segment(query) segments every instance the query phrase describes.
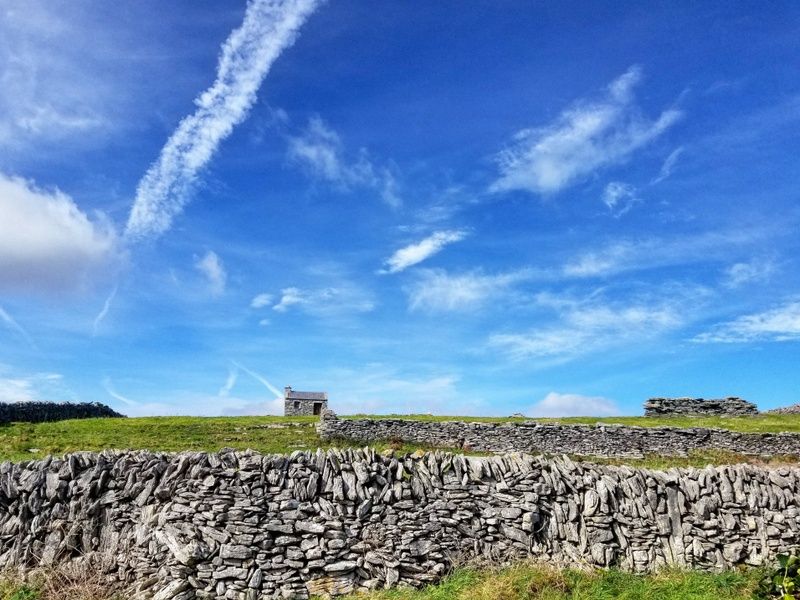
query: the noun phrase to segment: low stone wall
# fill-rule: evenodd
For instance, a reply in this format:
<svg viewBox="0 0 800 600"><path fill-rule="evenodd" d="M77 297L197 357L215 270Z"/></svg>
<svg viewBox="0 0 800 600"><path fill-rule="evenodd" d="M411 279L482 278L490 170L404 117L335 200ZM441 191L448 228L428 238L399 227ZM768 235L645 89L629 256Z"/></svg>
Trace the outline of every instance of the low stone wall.
<svg viewBox="0 0 800 600"><path fill-rule="evenodd" d="M742 465L659 471L594 465L518 454L476 458L437 452L397 457L379 456L372 450L331 450L281 456L244 452L157 454L142 452L79 453L65 458L0 465L0 568L45 566L77 560L90 565L130 600L303 598L316 594L434 582L457 561L476 558L497 562L523 557L645 571L669 565L717 570L744 564L757 566L800 544L800 469Z"/></svg>
<svg viewBox="0 0 800 600"><path fill-rule="evenodd" d="M19 422L28 422L32 423L56 421L71 419L77 419L111 417L125 417L102 403L64 403L42 402L24 402L8 403L0 402L0 423Z"/></svg>
<svg viewBox="0 0 800 600"><path fill-rule="evenodd" d="M434 422L398 419L337 419L332 411L325 412L318 426L322 439L343 439L363 443L391 440L419 443L429 447L458 448L494 453L519 452L631 458L652 454L680 456L695 450L719 450L754 456L800 456L800 433L741 433L718 429L662 427L640 427L602 424L592 425L570 425L532 421L500 423L450 421Z"/></svg>
<svg viewBox="0 0 800 600"><path fill-rule="evenodd" d="M653 417L668 416L715 416L736 417L757 415L759 411L756 405L737 397L729 397L722 399L683 398L651 398L644 403L645 416Z"/></svg>

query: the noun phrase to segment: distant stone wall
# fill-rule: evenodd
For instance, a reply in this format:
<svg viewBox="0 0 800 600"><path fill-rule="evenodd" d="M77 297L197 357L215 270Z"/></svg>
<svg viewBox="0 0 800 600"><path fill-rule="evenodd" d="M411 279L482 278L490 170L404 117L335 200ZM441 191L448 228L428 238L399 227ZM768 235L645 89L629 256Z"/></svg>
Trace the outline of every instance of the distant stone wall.
<svg viewBox="0 0 800 600"><path fill-rule="evenodd" d="M125 417L102 403L64 403L42 402L26 402L8 403L0 402L0 423L19 422L29 422L33 423L77 419L105 417Z"/></svg>
<svg viewBox="0 0 800 600"><path fill-rule="evenodd" d="M683 398L651 398L644 403L645 415L649 417L672 416L720 416L735 417L755 415L759 412L755 404L737 397L729 397L722 399Z"/></svg>
<svg viewBox="0 0 800 600"><path fill-rule="evenodd" d="M743 465L660 471L594 465L517 454L476 458L437 452L391 457L366 449L295 452L290 456L240 452L161 454L142 452L84 453L0 466L0 568L47 566L75 561L89 565L129 600L306 598L310 595L436 582L457 561L478 558L497 563L526 556L571 565L581 563L640 571L669 566L716 570L742 565L761 565L800 545L800 469Z"/></svg>
<svg viewBox="0 0 800 600"><path fill-rule="evenodd" d="M793 404L793 405L782 407L777 408L766 411L766 413L771 414L800 414L800 404Z"/></svg>
<svg viewBox="0 0 800 600"><path fill-rule="evenodd" d="M326 411L318 426L322 439L344 439L362 443L396 440L421 444L431 447L459 448L496 453L520 452L630 458L651 454L681 456L692 450L720 450L755 456L800 456L800 433L739 433L720 429L661 427L640 427L604 424L590 425L570 425L530 421L499 423L448 421L433 422L397 419L339 419L330 411Z"/></svg>

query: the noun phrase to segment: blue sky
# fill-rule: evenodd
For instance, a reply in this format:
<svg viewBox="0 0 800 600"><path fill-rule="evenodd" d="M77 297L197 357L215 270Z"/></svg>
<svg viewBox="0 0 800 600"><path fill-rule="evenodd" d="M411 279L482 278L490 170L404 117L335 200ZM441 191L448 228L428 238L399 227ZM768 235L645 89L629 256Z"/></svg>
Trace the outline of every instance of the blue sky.
<svg viewBox="0 0 800 600"><path fill-rule="evenodd" d="M337 412L507 415L640 414L642 400L657 395L742 396L768 408L800 401L800 240L800 9L796 3L609 3L451 2L419 3L288 0L284 2L38 2L10 0L0 5L0 398L103 401L128 414L277 414L276 393L285 386L328 391Z"/></svg>

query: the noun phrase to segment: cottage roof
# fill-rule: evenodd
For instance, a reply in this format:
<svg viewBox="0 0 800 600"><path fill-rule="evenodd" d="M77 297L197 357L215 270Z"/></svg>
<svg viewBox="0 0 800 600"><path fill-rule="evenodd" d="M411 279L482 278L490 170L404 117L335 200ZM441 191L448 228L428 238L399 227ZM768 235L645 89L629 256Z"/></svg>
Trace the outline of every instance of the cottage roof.
<svg viewBox="0 0 800 600"><path fill-rule="evenodd" d="M303 391L287 390L285 395L286 399L301 400L327 400L327 392L311 392Z"/></svg>

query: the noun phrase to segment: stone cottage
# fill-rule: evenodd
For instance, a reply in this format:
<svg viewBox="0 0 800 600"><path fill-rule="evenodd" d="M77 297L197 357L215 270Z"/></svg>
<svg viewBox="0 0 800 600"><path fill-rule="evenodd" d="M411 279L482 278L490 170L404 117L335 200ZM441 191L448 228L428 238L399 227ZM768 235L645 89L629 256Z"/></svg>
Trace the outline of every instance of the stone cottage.
<svg viewBox="0 0 800 600"><path fill-rule="evenodd" d="M321 415L323 409L327 409L327 392L317 392L295 391L289 386L284 387L284 412L285 416L300 416Z"/></svg>

